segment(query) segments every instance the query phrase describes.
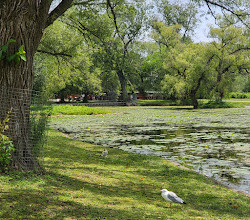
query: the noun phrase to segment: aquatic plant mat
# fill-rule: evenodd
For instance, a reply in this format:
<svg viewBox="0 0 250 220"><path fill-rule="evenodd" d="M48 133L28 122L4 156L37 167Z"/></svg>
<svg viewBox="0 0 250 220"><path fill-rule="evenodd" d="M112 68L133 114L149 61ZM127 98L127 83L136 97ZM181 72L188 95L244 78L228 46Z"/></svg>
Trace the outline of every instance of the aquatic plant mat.
<svg viewBox="0 0 250 220"><path fill-rule="evenodd" d="M109 154L105 158L100 156L103 147L89 144L67 138L64 134L51 130L48 139L48 145L44 165L47 172L43 175L37 175L30 172L26 173L17 172L6 175L0 175L0 219L84 219L93 220L98 219L119 220L164 219L184 220L203 219L210 220L225 219L230 220L249 219L250 211L250 198L215 184L207 178L194 172L178 168L159 157L136 154L127 152L117 149L109 149ZM163 187L175 192L186 201L187 205L172 204L171 209L169 203L161 197L160 191Z"/></svg>
<svg viewBox="0 0 250 220"><path fill-rule="evenodd" d="M108 109L113 111L115 114L88 116L53 118L51 126L75 139L87 142L101 145L105 148L118 148L125 151L143 154L159 156L181 164L221 182L226 185L243 192L250 193L250 108L234 109L212 109L194 110L190 108L176 107L114 107Z"/></svg>

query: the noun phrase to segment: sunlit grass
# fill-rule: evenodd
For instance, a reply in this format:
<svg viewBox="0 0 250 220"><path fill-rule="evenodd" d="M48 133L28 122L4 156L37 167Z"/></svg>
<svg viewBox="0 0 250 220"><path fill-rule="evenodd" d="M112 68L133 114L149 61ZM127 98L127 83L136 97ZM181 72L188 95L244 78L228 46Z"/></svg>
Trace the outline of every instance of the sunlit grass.
<svg viewBox="0 0 250 220"><path fill-rule="evenodd" d="M108 113L110 112L102 109L103 108L93 107L81 106L63 105L54 105L53 108L52 115L88 115L103 114Z"/></svg>
<svg viewBox="0 0 250 220"><path fill-rule="evenodd" d="M61 105L43 106L31 106L31 111L36 112L50 112L51 115L88 115L105 114L111 112L106 110L105 110L100 107L96 107L78 106L68 105L64 104L66 105Z"/></svg>
<svg viewBox="0 0 250 220"><path fill-rule="evenodd" d="M105 158L100 156L103 147L89 144L69 139L60 133L50 129L44 165L46 170L45 175L37 175L30 173L22 173L14 172L9 175L0 175L1 202L0 207L0 219L118 219L136 219L207 219L248 219L250 212L250 198L232 191L216 184L207 178L193 172L176 167L161 158L129 153L116 149L109 149L109 155ZM166 188L175 192L186 201L188 205L173 204L170 209L168 202L164 201L160 194L161 188Z"/></svg>

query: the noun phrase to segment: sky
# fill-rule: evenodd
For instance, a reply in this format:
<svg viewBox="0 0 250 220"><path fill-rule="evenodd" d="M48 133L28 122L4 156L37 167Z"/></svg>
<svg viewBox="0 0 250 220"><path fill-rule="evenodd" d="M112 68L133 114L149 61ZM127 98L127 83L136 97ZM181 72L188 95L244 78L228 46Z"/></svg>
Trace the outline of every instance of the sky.
<svg viewBox="0 0 250 220"><path fill-rule="evenodd" d="M50 8L50 12L51 11L63 0L53 0Z"/></svg>
<svg viewBox="0 0 250 220"><path fill-rule="evenodd" d="M196 28L194 32L194 36L191 38L193 39L195 43L203 41L203 42L207 42L211 41L211 38L208 37L209 31L209 25L210 25L214 26L215 22L215 20L210 14L209 16L203 17L199 17L200 20L202 20L198 23Z"/></svg>
<svg viewBox="0 0 250 220"><path fill-rule="evenodd" d="M206 6L201 8L201 12L197 15L200 22L198 22L196 29L195 29L193 38L194 42L202 42L200 41L207 42L212 41L212 39L208 37L209 33L209 27L211 26L216 27L216 21L214 17L211 14L207 15L201 15L208 11L208 9ZM216 14L221 13L220 9L216 8L215 7L214 11Z"/></svg>
<svg viewBox="0 0 250 220"><path fill-rule="evenodd" d="M209 31L209 25L213 25L215 24L215 20L211 15L201 16L202 13L199 13L198 17L200 20L200 22L198 23L193 35L192 38L193 39L195 43L202 42L208 42L212 40L208 37ZM50 10L50 11L54 9L62 0L53 0ZM182 3L186 3L190 1L188 0L169 0L170 2L177 3L175 2ZM203 7L201 8L202 12L207 11L207 7ZM145 0L149 3L153 4L154 2L154 0Z"/></svg>

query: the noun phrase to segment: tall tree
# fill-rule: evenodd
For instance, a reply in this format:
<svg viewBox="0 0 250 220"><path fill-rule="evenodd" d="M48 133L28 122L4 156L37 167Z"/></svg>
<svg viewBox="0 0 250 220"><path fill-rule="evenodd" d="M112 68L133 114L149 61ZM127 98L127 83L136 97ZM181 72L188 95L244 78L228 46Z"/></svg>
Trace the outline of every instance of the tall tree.
<svg viewBox="0 0 250 220"><path fill-rule="evenodd" d="M36 83L39 78L45 78L43 90L46 90L46 95L50 97L53 93L57 93L60 89L63 96L66 91L69 93L82 93L86 94L98 92L101 88L100 84L99 69L95 67L92 61L91 56L92 51L88 48L86 44L82 43L82 36L78 32L74 31L70 27L59 20L57 20L51 26L46 29L41 42L38 48L36 56L36 61L43 59L43 62L35 62L35 72L39 77L34 78ZM63 90L67 85L67 89ZM69 92L71 88L73 92Z"/></svg>
<svg viewBox="0 0 250 220"><path fill-rule="evenodd" d="M8 134L13 142L16 149L14 157L13 156L15 166L21 169L32 169L38 165L33 156L32 155L31 144L29 134L29 109L31 101L31 92L33 84L33 58L43 34L43 30L61 15L71 4L73 0L62 0L60 4L51 11L49 11L52 1L48 0L2 0L0 3L0 30L1 34L0 43L1 47L0 74L0 96L2 100L0 111L0 121L4 118L7 112L12 108L12 113L10 119ZM21 53L17 54L21 46L24 50L21 57ZM7 45L11 38L13 43L10 42L7 49ZM11 60L11 56L14 55L15 59ZM25 57L24 59L24 51L26 52ZM27 60L25 61L21 60L20 58Z"/></svg>
<svg viewBox="0 0 250 220"><path fill-rule="evenodd" d="M169 51L166 55L164 65L168 72L162 82L162 89L167 93L170 98L174 98L182 100L190 99L195 110L198 108L197 94L200 89L203 83L209 84L208 83L214 75L211 70L213 65L211 65L214 61L214 54L210 52L208 45L196 44L191 43L187 45L182 43L177 46Z"/></svg>
<svg viewBox="0 0 250 220"><path fill-rule="evenodd" d="M249 52L250 48L249 39L249 33L242 28L233 26L223 22L221 22L221 28L211 28L210 33L211 37L215 39L211 44L211 49L215 55L216 63L215 68L216 76L216 80L213 88L215 92L217 97L221 99L224 97L226 91L229 87L237 73L244 73L245 71L249 71Z"/></svg>
<svg viewBox="0 0 250 220"><path fill-rule="evenodd" d="M103 64L111 70L109 71L115 71L119 79L123 100L127 101L128 97L127 90L127 77L126 68L128 64L130 47L139 35L142 28L145 16L142 4L137 4L136 1L128 1L124 0L120 1L116 1L106 0L106 4L104 8L103 5L94 6L86 13L80 8L76 7L77 13L73 12L70 15L68 24L74 27L80 31L86 39L91 39L99 48L98 53L102 56ZM89 19L90 14L92 19Z"/></svg>
<svg viewBox="0 0 250 220"><path fill-rule="evenodd" d="M129 80L133 85L133 87L142 95L145 99L147 95L147 91L160 91L160 83L164 76L163 61L163 57L161 52L160 54L159 48L157 44L153 42L137 42L133 48L133 53L129 54L133 57L129 66Z"/></svg>

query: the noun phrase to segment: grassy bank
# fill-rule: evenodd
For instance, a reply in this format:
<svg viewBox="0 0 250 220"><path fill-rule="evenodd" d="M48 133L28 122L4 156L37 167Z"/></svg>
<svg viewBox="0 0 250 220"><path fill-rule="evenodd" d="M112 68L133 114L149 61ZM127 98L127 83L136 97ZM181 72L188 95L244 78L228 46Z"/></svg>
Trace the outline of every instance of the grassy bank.
<svg viewBox="0 0 250 220"><path fill-rule="evenodd" d="M75 106L68 104L63 104L65 105L61 105L43 106L33 106L31 107L31 111L38 112L50 112L51 115L90 115L103 114L110 113L110 111L105 110L100 107L96 107L80 106Z"/></svg>
<svg viewBox="0 0 250 220"><path fill-rule="evenodd" d="M81 106L63 105L54 105L53 108L52 115L88 115L105 114L110 112L102 109L103 108L93 107Z"/></svg>
<svg viewBox="0 0 250 220"><path fill-rule="evenodd" d="M115 149L109 149L109 154L106 158L100 157L101 147L69 139L59 132L50 130L44 166L47 173L43 175L12 173L8 175L0 175L0 200L0 219L107 219L136 219L186 219L247 219L250 215L250 199L244 195L236 193L221 186L215 184L207 178L190 171L175 167L161 158L128 153ZM186 201L188 205L173 204L170 209L168 202L164 201L160 194L161 188L166 188L175 192Z"/></svg>

